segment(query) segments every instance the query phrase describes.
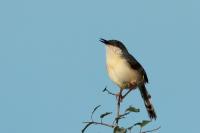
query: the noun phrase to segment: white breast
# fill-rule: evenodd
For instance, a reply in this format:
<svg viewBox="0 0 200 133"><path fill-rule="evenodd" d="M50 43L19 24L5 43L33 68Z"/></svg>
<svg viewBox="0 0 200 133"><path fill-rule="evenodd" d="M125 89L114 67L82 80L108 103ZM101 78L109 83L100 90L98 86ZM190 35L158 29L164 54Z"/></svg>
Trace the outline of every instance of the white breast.
<svg viewBox="0 0 200 133"><path fill-rule="evenodd" d="M126 88L128 83L135 82L137 83L139 79L141 79L140 75L136 70L132 69L126 60L119 55L118 55L115 53L110 51L108 52L107 53L107 68L109 76L113 82L117 84L118 86L122 88Z"/></svg>

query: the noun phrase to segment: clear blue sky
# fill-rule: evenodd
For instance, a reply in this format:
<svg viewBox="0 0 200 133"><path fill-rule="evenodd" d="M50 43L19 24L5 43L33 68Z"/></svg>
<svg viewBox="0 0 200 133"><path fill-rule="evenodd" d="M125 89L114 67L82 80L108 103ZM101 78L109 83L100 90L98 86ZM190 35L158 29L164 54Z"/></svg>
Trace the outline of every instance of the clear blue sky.
<svg viewBox="0 0 200 133"><path fill-rule="evenodd" d="M154 105L158 115L158 120L145 128L148 129L161 125L160 132L165 133L169 132L192 133L200 131L199 123L200 115L199 95L200 93L199 87L200 63L199 61L200 53L200 2L196 0L125 0L127 1L105 0L98 1L92 0L24 0L9 0L5 1L1 0L0 3L0 133L79 133L83 126L82 122L88 119L93 108L97 105L101 104L104 106L97 112L114 111L115 106L113 97L106 95L101 92L103 88L107 85L110 90L117 91L118 89L109 79L106 72L105 63L105 51L104 46L97 40L101 37L108 39L117 39L123 41L129 50L146 69L150 82L147 86L152 96ZM142 119L148 118L138 91L128 96L123 106L124 107L131 105L141 108L142 112L129 119L129 124ZM93 127L88 129L88 133L100 133L111 132L109 128Z"/></svg>

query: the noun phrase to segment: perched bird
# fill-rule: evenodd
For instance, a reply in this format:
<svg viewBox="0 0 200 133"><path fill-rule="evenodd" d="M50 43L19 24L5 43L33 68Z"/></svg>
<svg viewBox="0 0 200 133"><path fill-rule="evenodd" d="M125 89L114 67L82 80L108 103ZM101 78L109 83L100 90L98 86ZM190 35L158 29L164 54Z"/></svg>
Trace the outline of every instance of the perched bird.
<svg viewBox="0 0 200 133"><path fill-rule="evenodd" d="M134 89L138 87L140 91L142 97L147 111L150 118L151 119L156 119L156 114L153 106L151 102L151 97L148 92L145 86L146 83L148 83L148 78L146 73L144 69L138 61L129 53L127 49L122 42L121 42L117 40L110 40L100 39L100 40L106 47L106 61L108 74L110 78L113 82L119 86L121 92L125 89Z"/></svg>

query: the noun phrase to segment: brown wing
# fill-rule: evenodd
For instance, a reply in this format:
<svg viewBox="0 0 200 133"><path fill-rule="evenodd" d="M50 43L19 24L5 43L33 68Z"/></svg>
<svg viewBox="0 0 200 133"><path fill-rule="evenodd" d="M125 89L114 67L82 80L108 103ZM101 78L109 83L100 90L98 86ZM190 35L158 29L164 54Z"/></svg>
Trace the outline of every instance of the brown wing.
<svg viewBox="0 0 200 133"><path fill-rule="evenodd" d="M128 62L132 68L139 71L143 74L145 82L148 83L148 78L146 73L144 69L140 63L130 54L123 56L126 57Z"/></svg>

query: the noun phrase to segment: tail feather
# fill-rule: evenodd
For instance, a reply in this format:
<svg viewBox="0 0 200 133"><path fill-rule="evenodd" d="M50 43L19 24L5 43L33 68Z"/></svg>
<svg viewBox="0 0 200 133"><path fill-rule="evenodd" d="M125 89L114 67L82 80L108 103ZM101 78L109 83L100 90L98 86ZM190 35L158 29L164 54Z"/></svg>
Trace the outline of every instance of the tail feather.
<svg viewBox="0 0 200 133"><path fill-rule="evenodd" d="M151 102L151 97L148 93L147 89L146 89L145 85L141 85L140 87L139 85L139 89L142 97L143 98L146 109L150 118L151 119L155 119L156 121L157 116L154 109L153 104Z"/></svg>

